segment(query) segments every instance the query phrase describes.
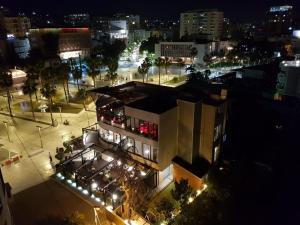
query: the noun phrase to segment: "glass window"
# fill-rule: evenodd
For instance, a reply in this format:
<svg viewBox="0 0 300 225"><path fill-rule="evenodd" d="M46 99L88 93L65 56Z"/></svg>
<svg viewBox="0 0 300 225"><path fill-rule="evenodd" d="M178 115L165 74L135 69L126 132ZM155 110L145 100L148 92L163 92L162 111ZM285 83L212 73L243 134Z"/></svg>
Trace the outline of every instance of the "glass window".
<svg viewBox="0 0 300 225"><path fill-rule="evenodd" d="M151 152L151 148L150 145L144 144L143 145L143 157L147 159L151 159L151 154L152 156Z"/></svg>

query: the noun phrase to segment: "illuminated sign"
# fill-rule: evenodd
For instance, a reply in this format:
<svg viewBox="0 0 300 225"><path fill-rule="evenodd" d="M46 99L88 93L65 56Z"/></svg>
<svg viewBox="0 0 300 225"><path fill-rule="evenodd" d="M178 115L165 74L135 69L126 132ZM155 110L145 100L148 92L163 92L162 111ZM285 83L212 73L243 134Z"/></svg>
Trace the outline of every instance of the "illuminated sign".
<svg viewBox="0 0 300 225"><path fill-rule="evenodd" d="M72 58L78 58L80 54L81 55L82 55L82 51L70 51L66 52L62 52L59 54L61 59L64 60L66 60Z"/></svg>
<svg viewBox="0 0 300 225"><path fill-rule="evenodd" d="M287 11L292 10L293 7L291 6L278 6L276 7L272 7L270 8L270 12L283 12Z"/></svg>

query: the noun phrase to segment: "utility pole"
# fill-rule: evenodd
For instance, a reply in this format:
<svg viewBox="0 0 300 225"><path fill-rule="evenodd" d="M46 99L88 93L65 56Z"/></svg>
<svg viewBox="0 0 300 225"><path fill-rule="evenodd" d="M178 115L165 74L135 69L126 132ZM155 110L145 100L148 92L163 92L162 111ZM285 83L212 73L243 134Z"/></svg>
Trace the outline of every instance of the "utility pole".
<svg viewBox="0 0 300 225"><path fill-rule="evenodd" d="M61 124L63 121L62 120L62 116L61 111L62 113L62 109L63 108L59 107L58 106L60 114Z"/></svg>
<svg viewBox="0 0 300 225"><path fill-rule="evenodd" d="M9 130L8 123L5 121L3 121L4 125L6 129L7 134L9 142L11 142L10 135L9 134Z"/></svg>

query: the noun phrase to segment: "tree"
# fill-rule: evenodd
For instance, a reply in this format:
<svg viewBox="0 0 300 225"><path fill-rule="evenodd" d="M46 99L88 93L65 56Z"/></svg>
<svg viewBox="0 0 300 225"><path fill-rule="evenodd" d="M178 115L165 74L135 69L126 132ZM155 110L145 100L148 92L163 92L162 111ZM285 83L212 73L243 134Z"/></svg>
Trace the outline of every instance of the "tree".
<svg viewBox="0 0 300 225"><path fill-rule="evenodd" d="M182 68L186 67L185 66L185 63L183 59L181 58L180 57L177 61L177 65L179 69L180 73L180 77L181 75Z"/></svg>
<svg viewBox="0 0 300 225"><path fill-rule="evenodd" d="M49 106L49 110L51 118L51 123L53 127L55 125L53 116L52 111L53 102L53 98L56 94L56 90L54 86L54 85L49 82L45 82L42 84L41 93L44 97L48 99Z"/></svg>
<svg viewBox="0 0 300 225"><path fill-rule="evenodd" d="M4 67L1 67L0 70L0 88L6 90L7 96L7 100L9 109L9 113L12 118L13 116L11 106L11 98L10 89L12 86L13 85L12 74L10 70Z"/></svg>
<svg viewBox="0 0 300 225"><path fill-rule="evenodd" d="M100 66L100 61L95 57L91 57L86 60L88 68L88 71L87 72L89 77L91 77L93 79L94 87L96 87L96 82L95 80L99 74L100 73L96 70L98 70Z"/></svg>
<svg viewBox="0 0 300 225"><path fill-rule="evenodd" d="M156 36L152 36L147 39L149 40L145 40L141 42L140 49L139 48L140 53L143 53L145 51L149 53L155 53L155 44L158 44L161 38L155 37Z"/></svg>
<svg viewBox="0 0 300 225"><path fill-rule="evenodd" d="M57 81L61 83L63 85L64 93L66 101L67 102L69 102L70 95L69 86L69 80L70 66L66 63L61 63L56 69L56 77Z"/></svg>
<svg viewBox="0 0 300 225"><path fill-rule="evenodd" d="M30 99L31 108L33 119L36 120L32 98L32 96L37 90L37 85L38 85L35 78L30 75L32 74L28 73L27 74L27 79L24 84L22 88L22 90L24 94L28 94Z"/></svg>
<svg viewBox="0 0 300 225"><path fill-rule="evenodd" d="M171 65L171 61L167 56L164 60L164 65L166 76L168 73L168 69Z"/></svg>
<svg viewBox="0 0 300 225"><path fill-rule="evenodd" d="M175 208L171 201L170 200L166 198L162 198L159 202L156 202L155 207L156 212L163 217L162 219L160 215L160 217L159 221L169 221L172 217L172 212L173 212Z"/></svg>
<svg viewBox="0 0 300 225"><path fill-rule="evenodd" d="M82 78L82 72L81 68L75 67L72 72L73 78L75 79L77 86L79 92L80 87L79 86L79 80L83 79Z"/></svg>
<svg viewBox="0 0 300 225"><path fill-rule="evenodd" d="M193 47L192 47L190 51L190 54L192 58L192 62L194 65L194 58L197 56L198 52L197 48Z"/></svg>
<svg viewBox="0 0 300 225"><path fill-rule="evenodd" d="M164 59L160 57L159 57L156 59L155 60L154 64L158 67L159 75L159 84L160 86L160 81L161 67L164 66Z"/></svg>
<svg viewBox="0 0 300 225"><path fill-rule="evenodd" d="M86 90L83 88L82 88L77 92L77 96L83 100L83 105L85 110L87 110L85 102L87 94L86 95Z"/></svg>
<svg viewBox="0 0 300 225"><path fill-rule="evenodd" d="M78 212L75 212L70 215L65 217L57 216L49 216L40 220L39 220L33 225L86 225L85 219L83 215Z"/></svg>
<svg viewBox="0 0 300 225"><path fill-rule="evenodd" d="M110 58L106 59L107 67L107 69L108 67L106 77L112 82L112 86L117 78L118 74L116 72L118 68L118 58Z"/></svg>
<svg viewBox="0 0 300 225"><path fill-rule="evenodd" d="M144 84L145 76L148 72L152 64L151 63L150 59L146 57L142 64L140 64L142 65L138 67L138 72L142 75L143 79L143 82Z"/></svg>
<svg viewBox="0 0 300 225"><path fill-rule="evenodd" d="M189 181L185 179L181 179L179 182L175 181L174 183L175 187L175 189L172 189L171 193L173 198L181 204L181 206L183 206L188 203L188 199L191 195L192 193L192 189L189 185L188 182Z"/></svg>

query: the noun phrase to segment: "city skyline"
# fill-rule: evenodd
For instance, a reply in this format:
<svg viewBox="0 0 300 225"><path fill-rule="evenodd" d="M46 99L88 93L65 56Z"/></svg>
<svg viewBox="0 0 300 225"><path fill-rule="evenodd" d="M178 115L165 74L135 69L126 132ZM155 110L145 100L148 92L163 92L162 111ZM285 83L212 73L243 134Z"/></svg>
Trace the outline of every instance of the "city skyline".
<svg viewBox="0 0 300 225"><path fill-rule="evenodd" d="M224 12L226 17L238 21L246 22L264 18L266 12L271 6L284 5L292 5L296 12L299 8L299 4L296 0L290 1L285 1L275 0L264 2L266 1L258 1L253 5L253 1L249 2L237 2L234 0L230 0L225 2L220 0L215 0L207 2L195 2L191 0L185 1L185 5L177 1L174 2L170 8L170 2L166 1L159 1L155 0L146 7L144 2L135 0L123 1L115 0L117 1L108 1L103 3L93 0L87 0L83 6L78 0L72 2L72 6L70 3L54 0L50 2L31 0L24 2L20 2L16 0L6 1L2 4L14 11L27 13L33 11L38 11L59 14L82 12L87 12L96 15L107 15L120 12L139 14L146 17L160 17L166 19L175 19L179 18L180 13L189 10L196 9L215 8ZM255 14L253 13L255 9Z"/></svg>

